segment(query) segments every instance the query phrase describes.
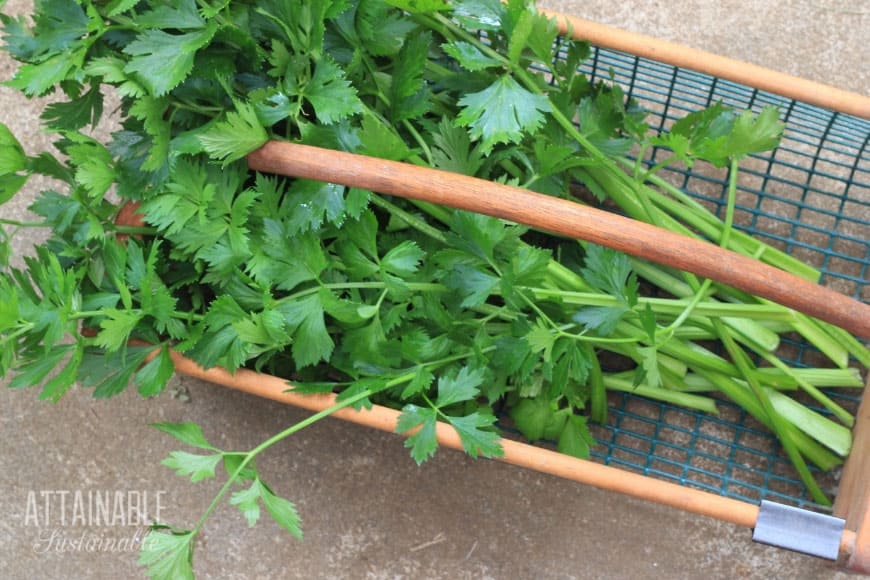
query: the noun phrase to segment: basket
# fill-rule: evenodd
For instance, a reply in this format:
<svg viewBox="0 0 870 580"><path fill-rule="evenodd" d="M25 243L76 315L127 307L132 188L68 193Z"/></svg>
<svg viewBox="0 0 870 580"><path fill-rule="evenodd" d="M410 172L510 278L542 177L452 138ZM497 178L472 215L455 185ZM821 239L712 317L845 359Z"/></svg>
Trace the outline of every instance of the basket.
<svg viewBox="0 0 870 580"><path fill-rule="evenodd" d="M555 14L565 30L596 45L584 71L593 78L613 80L650 112L651 125L661 130L681 116L717 101L739 108L779 107L787 127L783 144L775 152L747 159L737 201L737 227L821 269L825 286L866 302L870 294L866 282L870 260L870 152L870 99L854 95L742 63ZM599 444L593 451L593 461L580 461L542 447L506 440L504 461L580 482L632 495L756 529L768 513L758 502L774 501L818 514L830 511L813 503L773 438L740 408L723 400L720 416L714 417L625 394L610 395L609 423L592 430ZM870 572L870 405L854 395L832 391L831 397L856 414L853 450L840 482L833 514L845 520L845 529L836 539L842 564ZM173 353L177 372L317 412L331 406L336 399L328 395L300 395L286 392L286 381L241 369L232 375L221 369L203 369L190 360ZM727 183L713 174L674 169L668 178L714 211L723 211ZM334 416L381 430L394 431L398 412L377 406L369 411L340 410ZM787 356L796 366L812 363L813 349L800 341L786 343ZM448 425L438 425L439 443L445 447L462 448L459 439ZM832 489L839 483L832 475L822 480ZM656 163L656 151L646 162Z"/></svg>

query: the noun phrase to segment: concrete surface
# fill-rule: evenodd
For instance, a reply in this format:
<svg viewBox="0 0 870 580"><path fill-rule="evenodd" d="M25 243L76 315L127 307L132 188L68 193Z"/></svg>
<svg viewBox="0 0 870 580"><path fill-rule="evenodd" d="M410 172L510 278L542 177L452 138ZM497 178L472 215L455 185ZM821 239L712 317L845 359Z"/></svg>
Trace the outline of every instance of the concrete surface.
<svg viewBox="0 0 870 580"><path fill-rule="evenodd" d="M400 438L328 419L281 444L260 458L259 467L276 492L295 501L304 519L305 539L301 544L266 519L250 530L235 508L223 505L205 527L197 549L196 570L201 578L399 578L596 579L625 578L784 579L850 578L819 560L751 543L750 531L494 462L472 460L456 452L444 451L420 468L409 459ZM206 436L220 447L246 450L304 416L304 412L189 379L174 379L174 388L155 399L143 400L131 391L108 401L93 401L87 392L74 390L56 405L38 401L35 393L0 389L0 435L4 448L0 466L0 579L141 578L134 545L143 529L131 521L97 522L93 516L73 521L71 502L112 498L112 503L145 501L165 519L179 526L191 525L206 508L221 481L189 484L158 463L178 445L146 424L157 421L195 421L203 424ZM866 61L867 6L855 1L852 13L817 2L722 2L713 10L704 2L545 2L546 6L648 32L867 93ZM26 102L8 89L0 88L0 118L22 137L29 152L40 150L48 140L38 132L39 101ZM25 216L27 195L0 208L0 217ZM7 80L13 70L5 54L0 62L0 75ZM4 10L26 12L27 2L11 1ZM19 239L18 251L26 252L33 239ZM61 520L60 499L66 500L66 520ZM172 395L189 392L189 402Z"/></svg>

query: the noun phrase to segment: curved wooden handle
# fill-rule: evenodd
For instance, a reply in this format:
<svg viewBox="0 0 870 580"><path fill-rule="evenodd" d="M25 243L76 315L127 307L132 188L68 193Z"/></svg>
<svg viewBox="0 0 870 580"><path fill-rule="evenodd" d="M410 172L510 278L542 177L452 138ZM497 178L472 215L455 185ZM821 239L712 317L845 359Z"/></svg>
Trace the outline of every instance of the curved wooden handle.
<svg viewBox="0 0 870 580"><path fill-rule="evenodd" d="M414 165L292 143L272 141L248 156L249 167L254 170L357 187L391 195L425 201L493 216L566 236L585 240L720 282L832 323L864 338L870 338L870 306L832 290L718 246L615 214L569 201L475 178Z"/></svg>

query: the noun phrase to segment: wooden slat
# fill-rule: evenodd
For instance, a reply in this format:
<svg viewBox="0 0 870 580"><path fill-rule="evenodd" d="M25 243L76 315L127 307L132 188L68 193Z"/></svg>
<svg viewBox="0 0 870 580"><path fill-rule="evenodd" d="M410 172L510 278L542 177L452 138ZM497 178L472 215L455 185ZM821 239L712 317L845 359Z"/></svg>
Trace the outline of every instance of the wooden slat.
<svg viewBox="0 0 870 580"><path fill-rule="evenodd" d="M846 529L855 532L854 546L849 554L844 554L844 565L853 570L870 574L870 399L870 380L868 380L862 401L857 412L851 452L844 468L834 508L834 514L846 520Z"/></svg>
<svg viewBox="0 0 870 580"><path fill-rule="evenodd" d="M588 20L545 10L540 11L556 20L563 34L570 32L574 38L585 40L596 46L625 52L681 68L692 70L776 94L799 101L864 118L870 118L870 97L847 91L764 67L649 36L620 29Z"/></svg>

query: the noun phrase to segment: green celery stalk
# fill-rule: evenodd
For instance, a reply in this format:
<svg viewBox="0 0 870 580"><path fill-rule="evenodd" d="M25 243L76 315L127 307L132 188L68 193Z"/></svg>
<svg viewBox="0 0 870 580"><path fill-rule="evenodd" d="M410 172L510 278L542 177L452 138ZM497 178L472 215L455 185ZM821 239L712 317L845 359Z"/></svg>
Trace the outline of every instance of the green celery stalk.
<svg viewBox="0 0 870 580"><path fill-rule="evenodd" d="M775 367L792 376L796 381L799 387L809 394L814 399L821 404L845 424L851 427L854 423L854 417L847 411L828 397L814 385L791 373L791 369L776 356L768 354L761 356Z"/></svg>
<svg viewBox="0 0 870 580"><path fill-rule="evenodd" d="M696 369L697 373L715 385L717 389L745 410L755 419L769 429L773 430L768 414L746 384L741 383L731 377L702 369ZM842 460L814 439L808 436L787 421L785 431L797 445L801 452L813 463L821 469L827 471L841 464Z"/></svg>
<svg viewBox="0 0 870 580"><path fill-rule="evenodd" d="M606 424L608 407L606 397L606 388L602 371L599 360L592 345L588 343L584 345L591 362L589 373L590 397L590 419L601 424Z"/></svg>
<svg viewBox="0 0 870 580"><path fill-rule="evenodd" d="M848 455L851 448L852 438L849 429L829 419L773 389L765 389L768 396L775 410L784 418L788 420L798 428L836 453L844 457Z"/></svg>
<svg viewBox="0 0 870 580"><path fill-rule="evenodd" d="M769 310L754 310L755 303L716 302L716 304L733 304L736 312L735 316L739 316L743 320L736 324L729 318L725 318L725 324L739 331L739 336L744 338L747 342L767 350L775 350L778 346L779 338L775 336L776 332L765 326L770 322L791 322L795 316L795 311L770 302L766 303L773 308ZM690 285L667 272L662 268L657 267L645 261L637 259L632 259L632 267L638 275L679 298L689 299L694 293ZM728 306L709 312L696 306L695 313L728 316ZM756 313L760 316L751 316L749 312ZM790 325L785 328L790 330Z"/></svg>
<svg viewBox="0 0 870 580"><path fill-rule="evenodd" d="M642 383L636 387L631 380L617 376L604 374L604 383L608 389L623 392L631 393L641 396L713 414L719 414L713 399L685 392L662 388L652 388Z"/></svg>
<svg viewBox="0 0 870 580"><path fill-rule="evenodd" d="M696 372L688 372L683 381L682 389L688 392L697 393L719 391L718 386L704 376Z"/></svg>
<svg viewBox="0 0 870 580"><path fill-rule="evenodd" d="M641 277L647 280L658 287L664 289L671 294L677 297L683 298L690 297L693 293L691 286L662 267L638 258L630 258L632 265L632 269Z"/></svg>
<svg viewBox="0 0 870 580"><path fill-rule="evenodd" d="M750 347L756 352L766 352L771 353L776 351L780 345L780 339L778 334L746 318L724 317L721 321L730 328L735 334L735 338L742 343Z"/></svg>
<svg viewBox="0 0 870 580"><path fill-rule="evenodd" d="M848 367L849 361L849 351L838 341L827 332L811 318L800 313L796 313L796 319L793 324L793 328L811 344L817 348L829 358L837 367L842 368Z"/></svg>
<svg viewBox="0 0 870 580"><path fill-rule="evenodd" d="M685 220L692 227L697 229L711 239L719 239L723 226L721 219L692 197L659 176L650 176L648 181L667 192L668 196L650 187L650 199L660 208L665 210L670 214ZM732 235L736 237L735 242L742 246L742 253L749 255L801 277L814 281L819 281L821 274L817 269L783 251L773 247L743 232L733 230Z"/></svg>
<svg viewBox="0 0 870 580"><path fill-rule="evenodd" d="M678 341L673 338L659 347L659 352L673 356L685 362L691 368L702 368L722 373L729 376L739 376L738 370L734 365L718 355L696 343Z"/></svg>
<svg viewBox="0 0 870 580"><path fill-rule="evenodd" d="M780 389L785 388L797 389L798 385L798 378L819 387L824 387L828 388L837 387L864 388L864 383L858 369L854 368L837 369L817 368L791 368L788 373L784 373L781 369L767 367L757 369L756 373L759 379L772 387Z"/></svg>
<svg viewBox="0 0 870 580"><path fill-rule="evenodd" d="M814 321L834 339L849 352L850 355L866 368L870 368L870 350L850 333L832 324L820 321Z"/></svg>
<svg viewBox="0 0 870 580"><path fill-rule="evenodd" d="M779 306L775 306L755 304L740 304L708 300L697 303L692 312L701 317L712 317L733 318L740 317L739 320L759 318L766 320L793 320L793 314ZM616 297L598 292L582 292L536 288L529 288L537 299L556 298L567 304L572 304L586 306L617 306L621 303ZM665 298L654 298L638 297L638 305L642 308L649 304L656 314L677 316L683 311L690 301L684 298L673 299Z"/></svg>
<svg viewBox="0 0 870 580"><path fill-rule="evenodd" d="M659 352L657 356L657 360L659 367L662 372L666 372L675 379L680 379L685 376L688 371L688 365L681 359ZM631 359L640 366L643 359L642 355L638 351L638 343L621 344L617 343L615 344L602 344L600 348L626 357Z"/></svg>
<svg viewBox="0 0 870 580"><path fill-rule="evenodd" d="M747 385L748 389L761 405L770 422L770 426L782 445L783 449L790 460L813 499L817 502L824 505L830 505L830 501L813 476L808 467L798 439L794 436L793 425L780 415L773 406L765 390L754 378L752 374L755 366L746 353L739 347L723 324L717 323L717 330L722 338L723 344Z"/></svg>

